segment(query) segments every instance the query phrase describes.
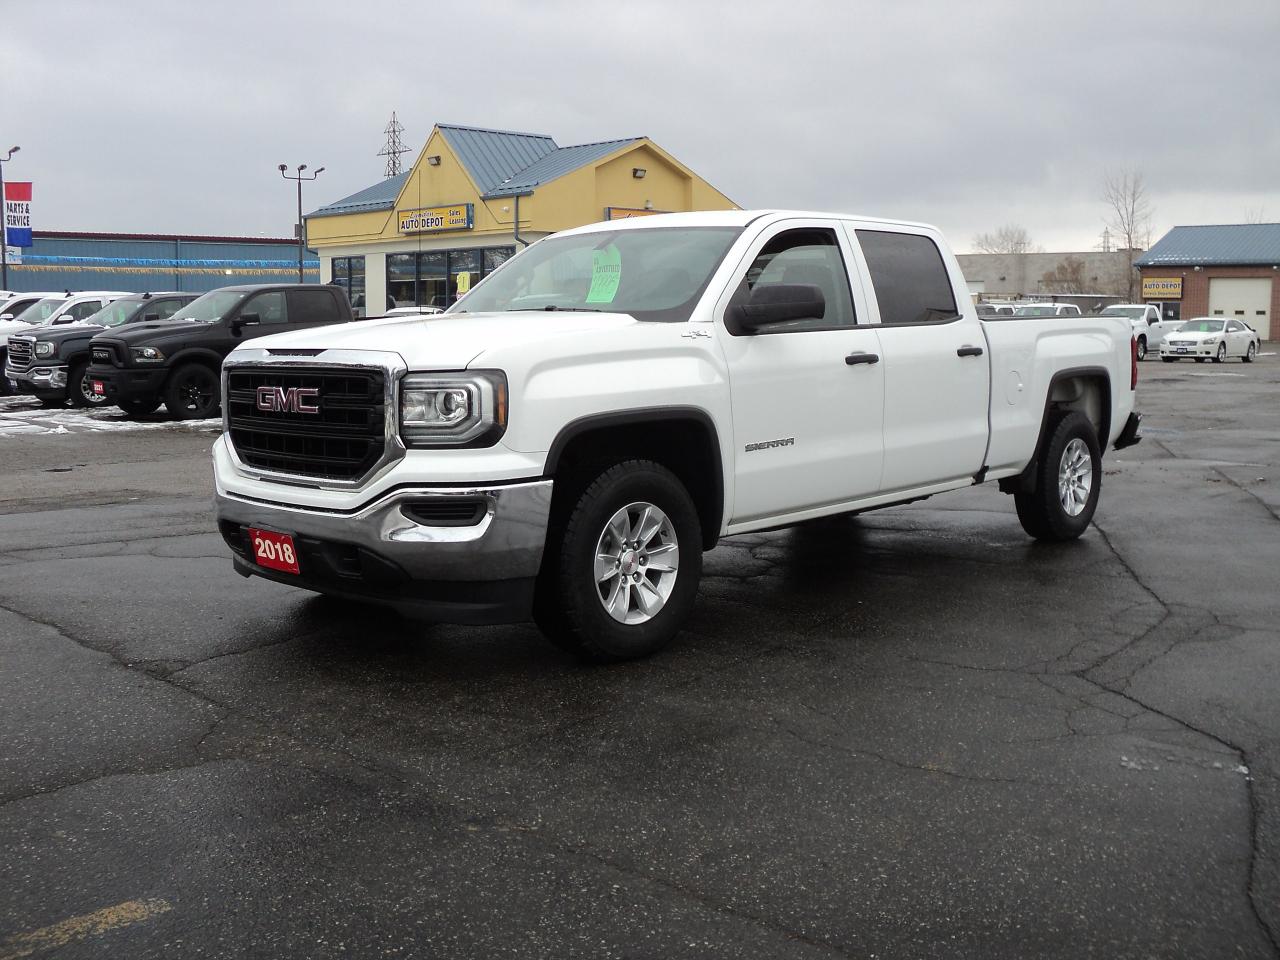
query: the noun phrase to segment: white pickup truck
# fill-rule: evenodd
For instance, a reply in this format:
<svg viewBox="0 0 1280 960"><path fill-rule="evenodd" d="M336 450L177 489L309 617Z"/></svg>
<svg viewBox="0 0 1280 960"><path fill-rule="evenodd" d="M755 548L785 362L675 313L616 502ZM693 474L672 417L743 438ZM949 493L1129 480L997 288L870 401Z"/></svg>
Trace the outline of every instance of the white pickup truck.
<svg viewBox="0 0 1280 960"><path fill-rule="evenodd" d="M1145 360L1148 354L1158 353L1158 349L1168 333L1178 328L1183 321L1175 319L1162 319L1159 304L1113 304L1100 311L1102 316L1126 317L1132 325L1139 360Z"/></svg>
<svg viewBox="0 0 1280 960"><path fill-rule="evenodd" d="M612 660L649 654L670 641L694 606L703 556L721 537L910 502L992 479L1014 496L1021 525L1036 539L1068 540L1085 532L1099 499L1104 450L1137 442L1135 343L1126 318L978 319L956 261L937 229L925 225L830 214L734 211L653 216L586 226L542 239L501 267L439 317L372 320L255 339L230 353L223 366L224 432L213 447L217 519L238 571L336 596L414 603L428 618L475 624L534 619L551 639L589 659Z"/></svg>

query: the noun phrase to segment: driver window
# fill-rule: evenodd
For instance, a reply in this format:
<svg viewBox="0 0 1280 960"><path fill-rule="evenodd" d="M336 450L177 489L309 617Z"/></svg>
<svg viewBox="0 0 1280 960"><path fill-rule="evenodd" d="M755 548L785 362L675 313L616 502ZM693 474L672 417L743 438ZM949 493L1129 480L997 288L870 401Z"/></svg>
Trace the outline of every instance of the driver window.
<svg viewBox="0 0 1280 960"><path fill-rule="evenodd" d="M735 298L745 300L758 286L776 284L803 284L819 287L825 302L824 316L778 324L774 332L820 330L857 325L845 266L834 231L827 229L810 228L786 231L769 240L750 265Z"/></svg>
<svg viewBox="0 0 1280 960"><path fill-rule="evenodd" d="M102 309L103 304L99 301L87 301L72 306L68 312L71 316L73 322L78 322L88 317Z"/></svg>
<svg viewBox="0 0 1280 960"><path fill-rule="evenodd" d="M255 295L244 307L240 315L258 313L261 324L284 324L287 320L284 291L273 291Z"/></svg>

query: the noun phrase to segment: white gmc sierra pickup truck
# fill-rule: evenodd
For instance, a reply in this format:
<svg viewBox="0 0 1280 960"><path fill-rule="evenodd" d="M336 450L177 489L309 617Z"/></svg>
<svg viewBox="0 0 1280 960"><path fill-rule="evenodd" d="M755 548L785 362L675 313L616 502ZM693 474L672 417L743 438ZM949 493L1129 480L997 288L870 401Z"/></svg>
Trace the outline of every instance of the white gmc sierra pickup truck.
<svg viewBox="0 0 1280 960"><path fill-rule="evenodd" d="M1135 343L1128 318L978 318L956 261L938 230L925 225L828 214L738 211L664 215L591 225L542 239L501 267L441 316L372 320L255 339L230 353L223 366L224 432L213 448L217 519L238 571L336 596L413 603L429 618L475 624L535 619L552 640L593 660L621 659L655 652L676 633L695 601L703 553L724 536L900 504L993 479L1014 496L1021 526L1036 539L1068 540L1085 532L1099 499L1104 450L1137 442Z"/></svg>

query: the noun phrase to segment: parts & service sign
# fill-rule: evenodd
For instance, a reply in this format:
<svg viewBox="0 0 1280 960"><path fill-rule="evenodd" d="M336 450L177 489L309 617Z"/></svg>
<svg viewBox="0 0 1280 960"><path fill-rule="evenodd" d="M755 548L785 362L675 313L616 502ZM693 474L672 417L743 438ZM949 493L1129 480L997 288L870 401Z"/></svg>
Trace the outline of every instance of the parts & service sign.
<svg viewBox="0 0 1280 960"><path fill-rule="evenodd" d="M32 182L9 182L4 185L4 209L5 241L8 246L19 247L32 247L32 233L31 210Z"/></svg>

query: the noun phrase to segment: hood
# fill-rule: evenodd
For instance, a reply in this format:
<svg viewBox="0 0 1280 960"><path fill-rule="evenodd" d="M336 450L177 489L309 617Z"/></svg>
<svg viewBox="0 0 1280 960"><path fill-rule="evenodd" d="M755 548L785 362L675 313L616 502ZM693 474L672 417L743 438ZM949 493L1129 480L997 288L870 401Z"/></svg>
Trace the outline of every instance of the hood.
<svg viewBox="0 0 1280 960"><path fill-rule="evenodd" d="M207 329L211 331L219 331L223 329L219 324L210 324L187 320L167 320L141 323L131 323L105 330L101 335L106 339L116 340L132 345L151 345L176 336L189 337L194 329Z"/></svg>
<svg viewBox="0 0 1280 960"><path fill-rule="evenodd" d="M1170 340L1201 341L1208 339L1215 339L1224 335L1222 331L1213 332L1191 331L1170 331L1165 337Z"/></svg>
<svg viewBox="0 0 1280 960"><path fill-rule="evenodd" d="M373 319L302 330L245 341L243 349L286 350L290 348L382 351L399 353L411 370L456 370L468 367L493 352L518 353L523 348L559 339L576 340L584 335L638 325L632 316L621 314L560 311L519 311L498 313L455 314Z"/></svg>
<svg viewBox="0 0 1280 960"><path fill-rule="evenodd" d="M29 328L35 339L39 341L59 343L69 340L78 339L86 339L104 331L106 327L96 324L79 323L44 327L35 327Z"/></svg>

